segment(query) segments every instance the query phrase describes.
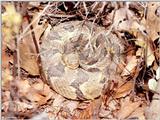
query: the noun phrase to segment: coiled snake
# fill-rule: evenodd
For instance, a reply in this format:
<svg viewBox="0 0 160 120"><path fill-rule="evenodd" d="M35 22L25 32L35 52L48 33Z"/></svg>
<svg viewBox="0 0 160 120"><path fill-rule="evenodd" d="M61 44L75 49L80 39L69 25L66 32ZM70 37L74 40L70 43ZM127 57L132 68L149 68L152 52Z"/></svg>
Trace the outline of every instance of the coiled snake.
<svg viewBox="0 0 160 120"><path fill-rule="evenodd" d="M123 52L124 48L120 40L116 35L105 30L106 29L90 22L75 21L71 21L62 23L52 28L46 39L42 43L40 49L42 61L42 65L44 69L46 75L53 89L58 93L67 98L75 100L80 100L93 99L100 96L103 87L105 83L108 79L110 74L116 74L117 64L124 58L120 55Z"/></svg>

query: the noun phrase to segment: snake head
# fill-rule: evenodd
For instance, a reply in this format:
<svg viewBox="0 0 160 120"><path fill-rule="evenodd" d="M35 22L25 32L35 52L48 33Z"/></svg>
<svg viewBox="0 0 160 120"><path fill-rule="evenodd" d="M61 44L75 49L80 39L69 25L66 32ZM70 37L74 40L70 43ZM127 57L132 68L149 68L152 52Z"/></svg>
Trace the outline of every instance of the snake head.
<svg viewBox="0 0 160 120"><path fill-rule="evenodd" d="M62 59L66 66L67 67L73 69L74 69L78 68L79 64L79 56L77 52L73 52L75 53L64 54L62 55Z"/></svg>

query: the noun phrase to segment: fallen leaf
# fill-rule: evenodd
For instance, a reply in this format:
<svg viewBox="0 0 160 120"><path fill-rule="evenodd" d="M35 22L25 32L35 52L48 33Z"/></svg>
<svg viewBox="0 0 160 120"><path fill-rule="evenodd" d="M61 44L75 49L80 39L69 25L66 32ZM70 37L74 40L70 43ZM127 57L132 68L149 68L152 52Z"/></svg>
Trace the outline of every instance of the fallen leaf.
<svg viewBox="0 0 160 120"><path fill-rule="evenodd" d="M13 80L13 77L10 70L8 69L6 69L2 71L2 86L6 86L4 85L9 84L7 83Z"/></svg>
<svg viewBox="0 0 160 120"><path fill-rule="evenodd" d="M134 85L133 81L128 81L128 82L124 84L117 89L115 94L114 97L115 98L126 97L124 96L128 95L133 88L133 83Z"/></svg>
<svg viewBox="0 0 160 120"><path fill-rule="evenodd" d="M153 62L155 59L154 53L153 52L150 47L151 46L147 46L147 67L151 66Z"/></svg>
<svg viewBox="0 0 160 120"><path fill-rule="evenodd" d="M39 75L38 56L35 46L34 42L33 41L34 38L32 36L30 32L32 31L27 32L23 39L20 43L19 52L20 50L20 59L21 67L26 70L29 74L34 75ZM36 18L37 18L39 14L38 13L34 15L33 20L35 20L32 25L33 26L33 30L34 32L35 38L39 46L39 42L40 38L42 35L47 26L47 25L44 21L44 23L40 25L38 24L39 20L38 22L39 19L36 20ZM23 29L24 29L29 25L26 19L24 19L23 24Z"/></svg>
<svg viewBox="0 0 160 120"><path fill-rule="evenodd" d="M92 111L93 113L92 108L93 107L91 103L89 103L89 105L84 109L77 109L75 112L74 116L75 116L79 119L91 119L92 117Z"/></svg>
<svg viewBox="0 0 160 120"><path fill-rule="evenodd" d="M44 112L41 112L32 117L30 120L49 120L49 117L46 111L42 111Z"/></svg>
<svg viewBox="0 0 160 120"><path fill-rule="evenodd" d="M130 58L129 58L128 62L129 61L125 68L124 69L121 75L124 76L130 75L132 72L132 70L134 70L138 63L138 61L136 57L137 56L133 56Z"/></svg>
<svg viewBox="0 0 160 120"><path fill-rule="evenodd" d="M31 2L29 2L29 5L33 7L31 8L35 7L39 7L40 3L41 2L35 1Z"/></svg>
<svg viewBox="0 0 160 120"><path fill-rule="evenodd" d="M13 56L9 55L7 55L6 51L5 53L6 49L6 44L5 46L4 41L2 41L2 68L6 69L7 68L8 70L9 66L9 62L13 62Z"/></svg>
<svg viewBox="0 0 160 120"><path fill-rule="evenodd" d="M41 40L42 40L42 43L44 39L45 40L50 32L52 28L52 27L49 23L48 26L44 32L44 33Z"/></svg>
<svg viewBox="0 0 160 120"><path fill-rule="evenodd" d="M134 16L133 12L132 12L126 7L122 7L124 8L121 8L117 10L116 10L114 18L114 23L113 24L116 30L121 30L119 31L124 30L129 30L131 26L132 22L132 19L136 19L135 14Z"/></svg>
<svg viewBox="0 0 160 120"><path fill-rule="evenodd" d="M5 4L5 8L6 10L2 15L2 20L4 24L5 22L5 25L11 29L12 29L12 32L18 33L19 31L19 27L21 23L22 19L21 15L17 12L16 11L16 10L13 4Z"/></svg>
<svg viewBox="0 0 160 120"><path fill-rule="evenodd" d="M2 102L5 102L10 100L10 91L4 91L6 92L2 92Z"/></svg>
<svg viewBox="0 0 160 120"><path fill-rule="evenodd" d="M39 13L35 13L35 15L33 17L33 21L36 19L37 19L35 22L33 22L33 28L37 42L39 41L43 33L46 29L48 26L47 22L45 20L40 22L42 23L40 25L39 22L39 18L38 20L37 17L38 17L40 13L38 12Z"/></svg>
<svg viewBox="0 0 160 120"><path fill-rule="evenodd" d="M143 49L142 48L138 48L138 50L136 52L136 56L139 57L144 55Z"/></svg>
<svg viewBox="0 0 160 120"><path fill-rule="evenodd" d="M146 46L146 42L142 39L138 38L137 40L136 38L135 44L143 48L147 47Z"/></svg>
<svg viewBox="0 0 160 120"><path fill-rule="evenodd" d="M141 105L141 101L133 102L132 102L127 98L125 98L123 102L122 100L121 107L121 108L118 113L118 119L122 120L126 118L133 112Z"/></svg>
<svg viewBox="0 0 160 120"><path fill-rule="evenodd" d="M28 81L29 80L19 80L18 82L17 80L17 85L19 89L19 91L22 95L26 95L30 90L31 87Z"/></svg>
<svg viewBox="0 0 160 120"><path fill-rule="evenodd" d="M154 78L150 78L152 79L149 79L148 84L149 89L155 91L156 91L157 85L158 84L156 80Z"/></svg>
<svg viewBox="0 0 160 120"><path fill-rule="evenodd" d="M159 66L156 71L156 79L159 80L160 78L160 66Z"/></svg>
<svg viewBox="0 0 160 120"><path fill-rule="evenodd" d="M17 104L18 110L16 111L25 111L25 109L33 109L35 106L34 105L25 103L26 102L15 101L16 106Z"/></svg>
<svg viewBox="0 0 160 120"><path fill-rule="evenodd" d="M32 83L32 87L31 85L32 89L33 89L39 93L40 95L45 96L46 101L47 100L56 95L56 94L52 89L51 90L49 86L45 84L41 81L37 82L39 83L33 84Z"/></svg>
<svg viewBox="0 0 160 120"><path fill-rule="evenodd" d="M36 53L35 46L32 39L31 34L27 35L22 39L24 40L21 40L19 45L20 59L20 66L30 74L33 75L39 75L39 69L37 59L38 58ZM23 24L24 30L27 25L28 25L27 20L23 22Z"/></svg>
<svg viewBox="0 0 160 120"><path fill-rule="evenodd" d="M127 12L126 8L122 8L118 9L115 13L114 19L114 23L113 24L116 30L118 29L120 23L125 19L126 19L127 15L126 17L127 13Z"/></svg>
<svg viewBox="0 0 160 120"><path fill-rule="evenodd" d="M146 25L147 26L149 31L148 31L150 38L151 36L152 41L156 40L159 36L159 34L158 34L160 31L160 23L159 25L160 21L160 18L156 15L156 11L160 5L160 2L149 2L147 8L148 8L147 12L148 10L147 14Z"/></svg>
<svg viewBox="0 0 160 120"><path fill-rule="evenodd" d="M50 88L49 90L49 87L42 82L43 83L37 83L39 82L30 85L29 81L27 80L19 80L21 81L17 81L18 86L19 90L18 93L19 91L19 96L39 105L45 104L47 101L47 100L51 98L53 94L52 93ZM36 87L38 88L35 88Z"/></svg>
<svg viewBox="0 0 160 120"><path fill-rule="evenodd" d="M54 111L55 116L58 112L59 112L63 105L63 103L65 100L65 98L60 95L57 94L57 95L53 102L51 106Z"/></svg>
<svg viewBox="0 0 160 120"><path fill-rule="evenodd" d="M65 107L63 108L68 108L71 114L73 114L74 110L76 109L78 105L78 101L76 101L66 100L63 105Z"/></svg>
<svg viewBox="0 0 160 120"><path fill-rule="evenodd" d="M128 119L137 118L139 120L146 120L144 113L144 110L146 106L144 106L137 108L128 118Z"/></svg>
<svg viewBox="0 0 160 120"><path fill-rule="evenodd" d="M108 118L112 120L113 118L112 111L108 110L109 109L102 108L99 113L99 117L102 118Z"/></svg>

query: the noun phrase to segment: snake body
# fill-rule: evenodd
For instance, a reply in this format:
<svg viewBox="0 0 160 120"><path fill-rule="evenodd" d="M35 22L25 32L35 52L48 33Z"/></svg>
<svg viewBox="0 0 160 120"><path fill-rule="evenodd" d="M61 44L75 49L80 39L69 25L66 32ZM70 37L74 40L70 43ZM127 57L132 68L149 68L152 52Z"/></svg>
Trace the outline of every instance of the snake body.
<svg viewBox="0 0 160 120"><path fill-rule="evenodd" d="M58 93L65 97L69 99L78 100L82 100L93 99L100 96L103 87L105 83L108 79L110 74L116 74L117 64L124 58L120 56L124 49L123 45L115 34L107 32L104 28L90 22L74 21L65 22L53 27L52 29L46 38L42 43L40 48L42 63L43 68L52 88Z"/></svg>

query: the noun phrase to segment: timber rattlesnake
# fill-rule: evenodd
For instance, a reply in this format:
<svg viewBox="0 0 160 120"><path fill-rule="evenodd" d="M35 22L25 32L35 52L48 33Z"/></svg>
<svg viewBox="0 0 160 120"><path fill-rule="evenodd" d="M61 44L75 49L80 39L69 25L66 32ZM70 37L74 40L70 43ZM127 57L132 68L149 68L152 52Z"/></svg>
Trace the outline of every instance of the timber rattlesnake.
<svg viewBox="0 0 160 120"><path fill-rule="evenodd" d="M40 48L42 61L42 65L48 80L49 80L52 87L56 92L67 98L75 100L80 100L93 99L100 96L102 89L110 74L116 74L117 64L124 58L120 55L123 52L124 48L118 37L114 34L112 32L108 34L108 33L104 28L90 22L74 21L67 22L61 23L53 28L50 32L47 37L42 43Z"/></svg>

